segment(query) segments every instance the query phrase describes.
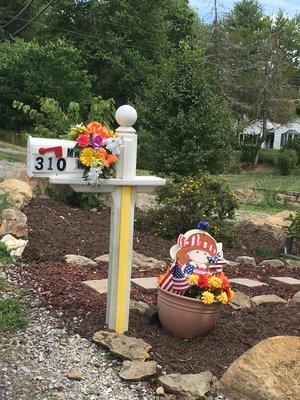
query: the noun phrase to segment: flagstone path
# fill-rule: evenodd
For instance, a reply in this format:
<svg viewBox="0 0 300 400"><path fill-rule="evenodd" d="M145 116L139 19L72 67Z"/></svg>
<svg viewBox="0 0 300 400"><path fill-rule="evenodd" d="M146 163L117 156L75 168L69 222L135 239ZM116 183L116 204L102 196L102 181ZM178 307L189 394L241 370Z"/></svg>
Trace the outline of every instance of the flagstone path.
<svg viewBox="0 0 300 400"><path fill-rule="evenodd" d="M133 278L131 281L136 287L145 293L148 293L156 290L157 288L156 277L148 277L146 278ZM103 279L99 280L93 280L81 282L85 285L91 288L101 295L107 293L107 279ZM262 286L267 286L268 284L257 280L253 280L248 278L234 278L229 281L238 285L245 286L249 288L261 287ZM272 279L288 285L300 285L300 280L290 277L269 277Z"/></svg>

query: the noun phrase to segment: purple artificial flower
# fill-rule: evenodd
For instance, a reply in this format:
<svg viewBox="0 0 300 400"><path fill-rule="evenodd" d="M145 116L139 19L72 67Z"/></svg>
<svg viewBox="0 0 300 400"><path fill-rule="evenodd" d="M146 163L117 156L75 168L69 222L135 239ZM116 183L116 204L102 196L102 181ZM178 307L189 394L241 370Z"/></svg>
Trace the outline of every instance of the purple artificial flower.
<svg viewBox="0 0 300 400"><path fill-rule="evenodd" d="M102 147L104 141L103 139L100 135L94 134L92 137L92 145L94 149L100 149L98 148Z"/></svg>

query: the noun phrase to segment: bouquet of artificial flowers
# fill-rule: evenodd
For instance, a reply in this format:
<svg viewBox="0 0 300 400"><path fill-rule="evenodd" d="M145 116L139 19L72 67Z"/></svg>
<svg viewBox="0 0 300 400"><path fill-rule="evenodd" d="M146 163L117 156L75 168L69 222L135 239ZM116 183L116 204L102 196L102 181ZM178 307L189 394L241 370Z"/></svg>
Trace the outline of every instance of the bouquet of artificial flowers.
<svg viewBox="0 0 300 400"><path fill-rule="evenodd" d="M178 263L174 263L165 273L159 276L157 281L159 287L170 292L193 298L198 299L205 304L209 305L217 301L223 304L227 304L233 299L234 295L230 282L226 275L222 272L213 273L204 271L202 268L196 269L190 274L184 272Z"/></svg>
<svg viewBox="0 0 300 400"><path fill-rule="evenodd" d="M121 150L122 141L113 130L109 130L107 127L96 121L92 121L86 126L82 124L71 127L68 138L72 140L76 140L76 145L74 149L79 155L79 164L84 170L84 178L93 183L101 182L101 179L107 179L115 176L116 170L116 166Z"/></svg>

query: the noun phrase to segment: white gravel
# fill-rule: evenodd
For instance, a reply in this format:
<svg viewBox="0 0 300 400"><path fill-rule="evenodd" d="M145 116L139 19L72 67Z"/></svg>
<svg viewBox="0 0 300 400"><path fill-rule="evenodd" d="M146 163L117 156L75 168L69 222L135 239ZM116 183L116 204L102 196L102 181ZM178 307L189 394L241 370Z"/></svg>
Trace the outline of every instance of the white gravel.
<svg viewBox="0 0 300 400"><path fill-rule="evenodd" d="M0 181L2 181L5 175L9 172L13 170L17 170L23 167L25 165L22 163L16 162L12 162L5 160L0 160ZM0 399L1 400L1 397Z"/></svg>
<svg viewBox="0 0 300 400"><path fill-rule="evenodd" d="M127 383L121 380L116 372L122 364L117 360L112 358L107 351L103 350L95 344L77 335L69 335L64 328L60 328L59 318L54 318L46 309L31 309L29 313L30 322L28 328L9 339L4 339L0 345L0 400L48 400L52 399L79 400L88 400L105 399L110 400L156 399L152 389L145 383ZM80 371L84 378L80 381L73 381L67 378L68 371Z"/></svg>

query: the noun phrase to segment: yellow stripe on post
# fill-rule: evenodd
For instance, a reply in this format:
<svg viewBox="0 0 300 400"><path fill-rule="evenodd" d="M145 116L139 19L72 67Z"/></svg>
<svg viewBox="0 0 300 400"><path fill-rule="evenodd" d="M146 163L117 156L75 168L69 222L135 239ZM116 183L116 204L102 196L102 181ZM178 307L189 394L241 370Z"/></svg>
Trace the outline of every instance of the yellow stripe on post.
<svg viewBox="0 0 300 400"><path fill-rule="evenodd" d="M123 333L127 330L128 306L128 299L130 287L131 271L131 266L129 265L129 261L131 249L131 223L132 225L131 216L131 211L132 189L130 186L124 186L121 190L120 224L119 251L117 287L116 316L116 332Z"/></svg>

